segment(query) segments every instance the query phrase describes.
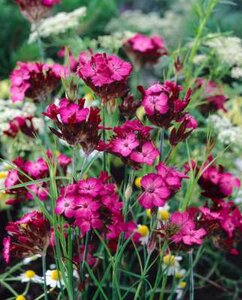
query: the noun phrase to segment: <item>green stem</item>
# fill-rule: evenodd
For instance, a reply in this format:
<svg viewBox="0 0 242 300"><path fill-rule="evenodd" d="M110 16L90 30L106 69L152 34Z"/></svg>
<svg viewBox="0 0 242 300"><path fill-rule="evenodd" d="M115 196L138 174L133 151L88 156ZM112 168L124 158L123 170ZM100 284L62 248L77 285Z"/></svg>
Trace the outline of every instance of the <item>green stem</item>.
<svg viewBox="0 0 242 300"><path fill-rule="evenodd" d="M48 294L46 282L46 256L45 252L42 256L42 268L44 283L44 288L45 300L48 300Z"/></svg>
<svg viewBox="0 0 242 300"><path fill-rule="evenodd" d="M37 35L38 46L41 60L43 63L45 60L45 55L42 41L39 29L39 24L37 24L39 23L35 24L35 28Z"/></svg>
<svg viewBox="0 0 242 300"><path fill-rule="evenodd" d="M160 143L159 147L160 155L160 163L162 160L162 158L164 146L164 141L165 129L162 128L160 134Z"/></svg>
<svg viewBox="0 0 242 300"><path fill-rule="evenodd" d="M193 266L194 268L193 263L193 254L191 250L189 253L189 261L190 275L190 279L189 294L189 300L194 300L194 277Z"/></svg>
<svg viewBox="0 0 242 300"><path fill-rule="evenodd" d="M105 128L106 124L105 113L105 107L106 106L102 105L102 119L103 123L102 136L104 142L106 142L106 133ZM106 163L106 155L107 157L105 150L103 153L103 169L105 172L107 168Z"/></svg>

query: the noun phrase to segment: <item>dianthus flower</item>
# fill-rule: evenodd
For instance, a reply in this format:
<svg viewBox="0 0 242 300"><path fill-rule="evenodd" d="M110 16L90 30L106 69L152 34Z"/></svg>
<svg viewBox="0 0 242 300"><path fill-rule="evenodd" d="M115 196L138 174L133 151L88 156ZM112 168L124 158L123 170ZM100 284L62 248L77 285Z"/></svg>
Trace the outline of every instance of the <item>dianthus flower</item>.
<svg viewBox="0 0 242 300"><path fill-rule="evenodd" d="M50 13L52 7L60 3L60 0L15 0L19 7L21 12L30 22L34 23L38 23L42 18L47 17Z"/></svg>
<svg viewBox="0 0 242 300"><path fill-rule="evenodd" d="M203 241L203 237L207 234L206 229L202 228L197 229L195 221L189 213L185 211L186 212L177 212L173 213L169 221L165 226L166 230L169 232L171 241L172 241L177 245L183 245L188 246L197 245L201 245ZM174 234L171 229L172 227L174 230Z"/></svg>
<svg viewBox="0 0 242 300"><path fill-rule="evenodd" d="M61 81L61 77L66 76L67 72L66 68L60 65L56 64L51 65L49 64L37 62L18 62L17 67L10 75L11 86L10 90L12 102L23 101L25 97L27 97L32 99L37 102L44 101L50 94L53 91L57 88Z"/></svg>
<svg viewBox="0 0 242 300"><path fill-rule="evenodd" d="M4 134L8 136L13 138L16 137L19 132L21 132L27 136L30 137L34 138L38 132L38 131L34 126L33 122L33 118L32 116L26 117L18 116L13 119L9 121L8 126L9 124L9 128L3 131Z"/></svg>
<svg viewBox="0 0 242 300"><path fill-rule="evenodd" d="M159 156L159 152L151 141L150 132L152 129L151 127L145 126L138 120L131 121L126 121L123 125L113 128L114 136L106 143L102 141L99 144L97 149L100 151L105 151L114 154L118 156L126 163L130 165L135 168L139 168L141 164L152 165L157 157Z"/></svg>
<svg viewBox="0 0 242 300"><path fill-rule="evenodd" d="M139 33L137 33L131 38L127 40L124 44L124 48L128 55L134 60L135 64L142 67L143 66L147 64L153 64L157 63L160 57L168 53L164 46L164 42L162 38L158 35L154 35L150 37L147 36Z"/></svg>
<svg viewBox="0 0 242 300"><path fill-rule="evenodd" d="M151 209L157 207L164 206L167 200L173 196L181 187L181 182L183 178L187 178L187 176L173 168L170 168L163 163L161 163L156 167L157 173L153 173L143 176L141 180L141 185L143 192L139 197L139 201L142 206L147 209Z"/></svg>
<svg viewBox="0 0 242 300"><path fill-rule="evenodd" d="M167 128L171 126L172 121L179 121L184 115L184 110L190 102L191 90L189 89L182 101L179 97L180 92L182 89L182 87L172 82L166 81L163 85L158 83L153 85L146 90L141 87L139 89L143 96L142 103L146 114L149 120L154 124L158 126Z"/></svg>
<svg viewBox="0 0 242 300"><path fill-rule="evenodd" d="M33 180L37 180L45 178L49 176L49 169L46 161L42 158L40 158L35 161L25 161L21 158L18 158L13 161L13 164L19 169L14 169L9 171L4 183L6 193L14 198L8 199L7 204L14 204L20 202L26 201L26 199L31 200L37 197L43 201L47 200L48 196L48 192L49 188L47 182L41 182L37 184L31 183L31 179ZM66 174L67 166L71 163L71 159L63 154L59 154L57 158L57 162L61 169L64 174ZM17 185L22 184L28 182L30 183L24 187L14 187ZM50 158L52 154L48 151L47 155Z"/></svg>
<svg viewBox="0 0 242 300"><path fill-rule="evenodd" d="M202 98L205 103L201 105L201 110L204 112L214 112L220 110L222 110L226 112L225 103L228 99L224 94L224 93L221 87L213 81L202 78L198 78L196 82L197 84L197 89L201 89L202 91Z"/></svg>
<svg viewBox="0 0 242 300"><path fill-rule="evenodd" d="M120 202L117 194L115 185L107 182L108 178L106 173L102 173L99 178L91 178L80 180L74 184L68 185L62 188L59 197L56 202L56 207L55 212L59 215L63 215L71 221L73 225L79 227L82 236L94 229L99 231L106 236L107 239L115 241L123 231L126 233L128 224L124 222L124 219L122 213L122 202Z"/></svg>
<svg viewBox="0 0 242 300"><path fill-rule="evenodd" d="M127 82L128 78L131 73L133 67L129 63L124 61L118 57L114 55L108 55L105 53L90 54L86 53L81 53L79 57L79 63L78 74L84 81L95 93L101 99L103 103L105 103L110 100L113 100L124 95L127 91Z"/></svg>
<svg viewBox="0 0 242 300"><path fill-rule="evenodd" d="M133 96L127 93L126 95L122 97L122 102L120 106L119 104L119 110L121 115L127 119L131 118L135 116L136 111L141 104L141 101L135 101Z"/></svg>
<svg viewBox="0 0 242 300"><path fill-rule="evenodd" d="M192 167L194 168L196 173L201 173L198 183L202 189L202 195L209 198L213 200L226 198L231 196L233 192L234 188L240 188L240 182L239 178L235 177L230 173L225 171L223 166L219 165L218 167L215 163L212 163L213 158L214 157L210 156L207 161L202 168L195 164L195 162L192 163ZM186 167L189 169L186 163Z"/></svg>
<svg viewBox="0 0 242 300"><path fill-rule="evenodd" d="M82 148L86 155L89 155L96 147L100 139L99 126L101 121L99 113L101 111L97 108L84 108L85 99L80 99L77 104L72 102L67 99L62 99L58 105L52 104L48 106L47 110L43 114L49 118L55 123L59 130L52 128L51 127L51 131L60 138L64 140L69 144L73 146L80 144Z"/></svg>
<svg viewBox="0 0 242 300"><path fill-rule="evenodd" d="M4 259L8 264L11 256L15 257L22 258L38 254L43 255L46 251L49 245L50 235L50 226L49 221L46 220L42 213L33 210L33 212L25 214L22 218L14 222L9 222L6 228L8 235L4 240L4 249L3 251L4 255Z"/></svg>

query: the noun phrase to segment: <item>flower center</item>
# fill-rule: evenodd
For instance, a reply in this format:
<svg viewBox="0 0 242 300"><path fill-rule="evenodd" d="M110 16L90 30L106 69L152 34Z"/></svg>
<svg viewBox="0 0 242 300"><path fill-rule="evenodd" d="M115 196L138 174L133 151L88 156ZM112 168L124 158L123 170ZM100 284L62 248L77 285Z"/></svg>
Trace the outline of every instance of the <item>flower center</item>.
<svg viewBox="0 0 242 300"><path fill-rule="evenodd" d="M170 254L166 255L163 257L163 261L166 266L174 266L176 262L175 256L173 255L168 255Z"/></svg>
<svg viewBox="0 0 242 300"><path fill-rule="evenodd" d="M26 298L22 295L18 295L16 298L16 300L26 300Z"/></svg>
<svg viewBox="0 0 242 300"><path fill-rule="evenodd" d="M161 209L163 210L159 210L159 212L158 212L161 219L161 220L166 221L168 220L170 215L168 211L164 209L165 210Z"/></svg>
<svg viewBox="0 0 242 300"><path fill-rule="evenodd" d="M57 270L53 270L51 273L51 279L57 281L60 279L61 275L59 271Z"/></svg>
<svg viewBox="0 0 242 300"><path fill-rule="evenodd" d="M146 237L149 233L149 230L147 226L145 225L139 225L137 231L142 237Z"/></svg>
<svg viewBox="0 0 242 300"><path fill-rule="evenodd" d="M33 278L36 274L33 270L27 270L25 273L25 277L29 279Z"/></svg>

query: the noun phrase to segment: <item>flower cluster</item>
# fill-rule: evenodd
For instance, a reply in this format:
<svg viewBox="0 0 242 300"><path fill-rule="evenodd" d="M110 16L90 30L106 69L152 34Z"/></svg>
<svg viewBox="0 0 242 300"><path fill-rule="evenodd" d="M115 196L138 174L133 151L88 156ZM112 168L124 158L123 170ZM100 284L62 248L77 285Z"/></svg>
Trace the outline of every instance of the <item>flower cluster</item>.
<svg viewBox="0 0 242 300"><path fill-rule="evenodd" d="M55 212L59 215L64 215L71 222L80 228L81 234L82 236L91 230L98 230L109 240L116 240L122 232L126 232L127 235L133 225L132 223L125 223L122 214L122 202L120 201L116 191L116 185L107 182L109 178L106 173L101 173L99 178L89 178L85 180L84 179L79 181L74 184L68 185L62 188L59 198L57 199Z"/></svg>
<svg viewBox="0 0 242 300"><path fill-rule="evenodd" d="M26 214L20 219L14 222L9 222L6 228L7 234L8 232L8 237L4 238L3 244L4 244L3 256L5 261L8 263L11 256L15 257L22 258L38 254L43 255L49 245L50 235L50 225L42 213L35 211Z"/></svg>
<svg viewBox="0 0 242 300"><path fill-rule="evenodd" d="M207 80L203 78L198 78L196 84L197 82L197 87L198 89L202 89L202 98L205 103L201 105L201 108L202 112L213 112L219 110L221 110L226 111L225 107L225 103L228 99L224 94L222 88L213 81L211 80Z"/></svg>
<svg viewBox="0 0 242 300"><path fill-rule="evenodd" d="M189 171L191 166L199 177L198 183L202 189L202 195L216 201L216 200L226 198L231 196L233 192L234 188L240 188L240 182L239 178L235 177L230 173L225 171L223 166L219 165L218 167L213 161L213 157L211 155L201 168L198 166L195 161L185 165L186 170Z"/></svg>
<svg viewBox="0 0 242 300"><path fill-rule="evenodd" d="M141 186L143 191L139 198L139 201L142 206L147 209L151 209L155 207L161 207L165 205L166 201L174 195L181 187L181 182L183 178L187 178L187 176L173 168L170 168L163 163L161 163L156 167L157 173L151 173L146 175L142 177L141 182Z"/></svg>
<svg viewBox="0 0 242 300"><path fill-rule="evenodd" d="M124 95L127 91L127 80L132 70L132 66L126 62L114 55L108 55L105 53L100 53L94 54L85 52L80 54L79 59L79 63L78 74L85 82L101 99L104 104L109 100L113 100Z"/></svg>
<svg viewBox="0 0 242 300"><path fill-rule="evenodd" d="M106 144L104 141L100 141L97 149L100 151L105 151L116 155L120 157L125 163L130 165L135 168L139 168L143 164L152 165L157 157L159 156L159 152L151 140L150 133L152 129L151 127L145 126L138 120L134 120L130 121L127 121L122 125L113 128L114 135Z"/></svg>
<svg viewBox="0 0 242 300"><path fill-rule="evenodd" d="M89 155L96 147L100 139L99 128L101 120L99 114L100 109L91 107L92 108L84 108L85 100L81 99L76 103L72 102L67 99L63 99L59 101L59 105L52 104L48 106L47 110L43 114L54 121L54 122L60 131L59 131L51 127L51 131L60 138L65 140L69 144L73 146L80 144L82 148L86 155Z"/></svg>
<svg viewBox="0 0 242 300"><path fill-rule="evenodd" d="M48 200L48 190L49 190L47 182L31 183L31 180L38 180L43 179L49 176L49 168L47 162L44 158L40 158L35 161L25 161L19 157L13 161L15 168L9 171L4 183L7 194L12 196L12 198L7 200L7 204L14 204L16 203L34 199L34 197L38 197L42 201ZM64 154L60 154L57 158L58 165L59 165L63 173L66 173L67 170L67 166L71 163L71 159ZM53 158L52 154L49 150L47 153L49 159ZM22 184L26 182L26 185L19 187L14 187Z"/></svg>
<svg viewBox="0 0 242 300"><path fill-rule="evenodd" d="M130 56L137 66L141 66L141 67L147 64L154 64L158 62L159 58L163 55L167 54L167 51L164 46L164 42L162 38L160 36L156 35L149 37L145 35L138 33L131 38L127 40L124 44L124 48L129 56Z"/></svg>
<svg viewBox="0 0 242 300"><path fill-rule="evenodd" d="M46 100L49 94L57 88L61 81L61 77L65 76L67 74L67 70L62 66L58 64L54 64L52 65L44 63L36 62L18 62L17 67L12 73L10 77L11 82L11 86L10 90L11 94L11 98L13 102L19 101L23 101L25 97L30 98L38 102Z"/></svg>
<svg viewBox="0 0 242 300"><path fill-rule="evenodd" d="M15 0L19 7L21 12L29 21L33 23L37 23L43 18L49 15L51 8L55 5L59 4L61 0Z"/></svg>
<svg viewBox="0 0 242 300"><path fill-rule="evenodd" d="M121 98L122 99L122 103L119 106L119 110L121 115L126 118L128 119L133 117L135 115L136 111L141 104L141 101L138 100L136 101L133 96L128 93L126 95Z"/></svg>

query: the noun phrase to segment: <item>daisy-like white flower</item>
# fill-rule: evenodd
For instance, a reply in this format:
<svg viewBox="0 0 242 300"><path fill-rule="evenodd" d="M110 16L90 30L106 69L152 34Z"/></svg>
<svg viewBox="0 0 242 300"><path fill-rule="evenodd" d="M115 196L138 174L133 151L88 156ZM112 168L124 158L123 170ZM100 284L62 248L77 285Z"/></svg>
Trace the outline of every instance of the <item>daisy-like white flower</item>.
<svg viewBox="0 0 242 300"><path fill-rule="evenodd" d="M170 209L170 207L167 202L165 205L158 208L158 211L157 216L158 220L163 221L161 222L165 222L169 219L170 215L169 211ZM146 212L147 215L150 219L151 217L151 209L147 209Z"/></svg>
<svg viewBox="0 0 242 300"><path fill-rule="evenodd" d="M59 287L64 286L64 282L61 276L61 274L59 270L55 269L56 270L47 270L46 275L46 284L52 288L57 288L55 287L61 288Z"/></svg>
<svg viewBox="0 0 242 300"><path fill-rule="evenodd" d="M180 281L175 291L177 295L176 300L178 300L182 298L183 294L187 284L186 281Z"/></svg>
<svg viewBox="0 0 242 300"><path fill-rule="evenodd" d="M169 276L173 276L180 270L180 266L179 261L183 260L181 256L176 256L169 254L168 254L164 256L163 259L162 269L167 272L168 277Z"/></svg>
<svg viewBox="0 0 242 300"><path fill-rule="evenodd" d="M176 270L175 274L175 278L181 280L179 279L185 278L187 271L186 269L179 269L177 270Z"/></svg>
<svg viewBox="0 0 242 300"><path fill-rule="evenodd" d="M38 276L35 272L36 271L30 270L25 271L27 272L22 273L19 277L20 280L21 278L21 282L29 282L42 283L43 281L42 277Z"/></svg>
<svg viewBox="0 0 242 300"><path fill-rule="evenodd" d="M147 245L149 240L149 230L148 226L144 225L138 225L137 230L137 231L140 235L140 236L139 240L142 245Z"/></svg>

